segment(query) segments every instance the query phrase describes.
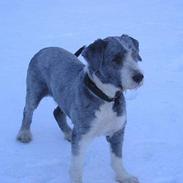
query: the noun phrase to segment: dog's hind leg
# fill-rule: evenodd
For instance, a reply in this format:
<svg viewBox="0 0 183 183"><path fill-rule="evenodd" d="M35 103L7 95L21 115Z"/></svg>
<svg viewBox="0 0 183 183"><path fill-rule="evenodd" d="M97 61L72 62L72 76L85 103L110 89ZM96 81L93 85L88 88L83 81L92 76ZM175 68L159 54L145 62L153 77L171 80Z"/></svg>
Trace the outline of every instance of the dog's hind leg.
<svg viewBox="0 0 183 183"><path fill-rule="evenodd" d="M32 135L30 129L31 124L32 120L33 113L34 111L37 107L42 98L48 94L48 90L45 84L42 82L38 80L30 74L30 76L28 73L27 80L27 87L26 100L23 114L23 118L22 122L21 127L17 136L17 140L21 141L19 142L27 143L31 141L32 139Z"/></svg>
<svg viewBox="0 0 183 183"><path fill-rule="evenodd" d="M66 116L64 113L60 108L59 105L54 111L53 113L56 120L60 128L63 132L66 140L71 141L72 135L72 131L68 124L67 125Z"/></svg>

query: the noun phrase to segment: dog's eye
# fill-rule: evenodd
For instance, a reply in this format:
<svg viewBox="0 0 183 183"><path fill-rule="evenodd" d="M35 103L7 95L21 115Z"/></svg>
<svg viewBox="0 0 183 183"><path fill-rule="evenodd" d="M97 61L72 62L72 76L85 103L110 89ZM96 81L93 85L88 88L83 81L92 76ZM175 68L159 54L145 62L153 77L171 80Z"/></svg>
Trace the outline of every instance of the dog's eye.
<svg viewBox="0 0 183 183"><path fill-rule="evenodd" d="M115 56L112 61L116 64L118 65L122 64L122 56L118 54L118 55Z"/></svg>

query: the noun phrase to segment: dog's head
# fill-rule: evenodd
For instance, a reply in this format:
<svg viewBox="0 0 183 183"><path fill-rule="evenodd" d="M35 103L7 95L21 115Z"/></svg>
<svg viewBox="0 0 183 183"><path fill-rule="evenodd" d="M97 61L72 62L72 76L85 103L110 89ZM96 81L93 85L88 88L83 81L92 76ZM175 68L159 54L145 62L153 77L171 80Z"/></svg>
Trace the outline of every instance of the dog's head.
<svg viewBox="0 0 183 183"><path fill-rule="evenodd" d="M94 42L87 47L85 49L82 54L88 63L88 67L89 73L93 76L97 77L102 83L112 85L119 90L122 88L123 90L136 88L142 85L144 76L138 66L138 61L141 61L141 58L139 54L139 44L137 40L127 35L123 35L119 37L108 37L104 39L99 39Z"/></svg>

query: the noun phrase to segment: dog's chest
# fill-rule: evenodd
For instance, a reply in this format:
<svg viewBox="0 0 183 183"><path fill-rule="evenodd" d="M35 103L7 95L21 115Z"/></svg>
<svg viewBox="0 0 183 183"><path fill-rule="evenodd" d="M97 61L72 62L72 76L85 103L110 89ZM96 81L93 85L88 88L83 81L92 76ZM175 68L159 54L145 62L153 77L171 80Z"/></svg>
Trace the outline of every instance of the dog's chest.
<svg viewBox="0 0 183 183"><path fill-rule="evenodd" d="M95 116L96 118L92 121L92 125L90 133L96 136L102 135L106 135L109 136L113 134L115 132L119 130L125 125L126 119L126 112L124 108L124 112L121 116L117 116L117 114L113 109L113 103L106 102L99 108L100 109L96 111Z"/></svg>

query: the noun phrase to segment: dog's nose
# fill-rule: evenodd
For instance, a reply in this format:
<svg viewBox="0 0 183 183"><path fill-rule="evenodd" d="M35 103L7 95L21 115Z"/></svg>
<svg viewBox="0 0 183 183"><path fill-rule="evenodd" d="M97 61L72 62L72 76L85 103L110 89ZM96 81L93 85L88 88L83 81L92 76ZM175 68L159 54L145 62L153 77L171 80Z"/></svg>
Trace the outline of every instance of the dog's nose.
<svg viewBox="0 0 183 183"><path fill-rule="evenodd" d="M137 83L140 83L143 79L144 78L143 74L139 73L133 76L133 80Z"/></svg>

